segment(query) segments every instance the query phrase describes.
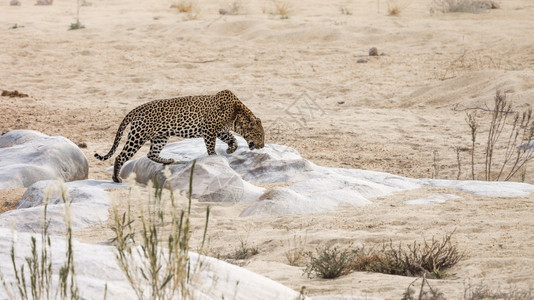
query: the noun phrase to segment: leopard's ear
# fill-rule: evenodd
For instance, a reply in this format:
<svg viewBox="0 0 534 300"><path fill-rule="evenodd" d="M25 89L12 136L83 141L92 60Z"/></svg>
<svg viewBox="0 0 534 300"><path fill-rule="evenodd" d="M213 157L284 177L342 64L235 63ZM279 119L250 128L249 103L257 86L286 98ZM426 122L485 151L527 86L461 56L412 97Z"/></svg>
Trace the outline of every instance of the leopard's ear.
<svg viewBox="0 0 534 300"><path fill-rule="evenodd" d="M219 92L215 95L218 97L235 97L235 95L229 90L223 90Z"/></svg>

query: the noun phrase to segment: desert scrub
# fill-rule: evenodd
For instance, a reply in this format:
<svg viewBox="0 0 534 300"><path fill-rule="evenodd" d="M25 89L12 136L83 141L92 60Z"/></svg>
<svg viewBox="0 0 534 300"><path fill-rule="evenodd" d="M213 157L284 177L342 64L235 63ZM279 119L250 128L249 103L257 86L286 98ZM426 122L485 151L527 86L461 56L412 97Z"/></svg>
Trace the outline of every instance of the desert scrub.
<svg viewBox="0 0 534 300"><path fill-rule="evenodd" d="M153 193L149 200L147 211L141 213L139 231L132 226L134 222L131 215L130 201L126 212L119 212L116 204L113 209L114 224L112 228L114 233L115 255L119 265L131 286L139 299L190 299L194 297L188 287L195 283L192 280L193 276L201 267L201 261L197 266L192 266L188 257L190 236L190 218L193 177L193 171L196 163L195 159L191 168L189 184L188 203L186 210L179 208L171 189L169 201L163 201L163 188L160 184L148 185L149 191ZM206 218L200 252L202 252L206 236L210 212L209 206L206 211ZM168 234L164 234L163 225L171 225Z"/></svg>
<svg viewBox="0 0 534 300"><path fill-rule="evenodd" d="M243 239L240 239L240 243L233 252L223 256L222 259L225 261L241 267L247 264L247 260L256 255L260 253L259 248L254 246L249 246L247 241Z"/></svg>
<svg viewBox="0 0 534 300"><path fill-rule="evenodd" d="M72 225L70 205L73 199L69 200L66 192L66 188L63 184L58 182L56 186L50 185L47 191L47 195L44 200L43 219L41 234L41 240L38 246L36 237L32 236L30 243L31 252L30 256L25 257L26 264L22 264L19 269L15 257L15 242L13 238L10 256L14 272L15 282L7 282L0 269L0 279L9 299L50 299L54 298L67 299L81 299L76 279L73 244L72 241ZM65 209L66 239L66 259L59 271L59 278L56 286L51 275L53 275L51 243L50 235L48 231L51 220L47 216L47 211L50 195L54 187L58 190ZM25 280L29 275L29 282ZM27 273L24 267L27 266Z"/></svg>
<svg viewBox="0 0 534 300"><path fill-rule="evenodd" d="M526 289L522 289L510 287L508 290L499 289L501 288L490 287L486 285L482 283L476 284L472 284L470 283L465 286L464 293L464 300L472 300L495 299L502 299L525 300L529 300L534 298L534 291L532 288Z"/></svg>
<svg viewBox="0 0 534 300"><path fill-rule="evenodd" d="M381 248L377 250L365 251L362 248L357 251L358 254L352 264L352 269L358 271L363 271L376 272L395 275L414 276L425 276L429 278L442 278L446 276L445 270L449 269L458 263L464 256L451 241L452 233L448 233L440 240L433 238L429 241L425 240L422 243L414 242L405 246L401 243L394 245L392 241L387 243L383 243Z"/></svg>
<svg viewBox="0 0 534 300"><path fill-rule="evenodd" d="M433 13L437 12L444 13L453 13L457 12L464 13L479 13L484 11L487 9L493 9L500 8L500 5L494 1L488 0L432 0L431 5L430 12Z"/></svg>
<svg viewBox="0 0 534 300"><path fill-rule="evenodd" d="M335 246L333 247L316 248L315 253L311 251L305 253L305 255L308 259L304 271L308 278L313 278L317 277L327 279L333 279L349 273L353 270L351 267L355 257L355 252L347 248L341 249Z"/></svg>

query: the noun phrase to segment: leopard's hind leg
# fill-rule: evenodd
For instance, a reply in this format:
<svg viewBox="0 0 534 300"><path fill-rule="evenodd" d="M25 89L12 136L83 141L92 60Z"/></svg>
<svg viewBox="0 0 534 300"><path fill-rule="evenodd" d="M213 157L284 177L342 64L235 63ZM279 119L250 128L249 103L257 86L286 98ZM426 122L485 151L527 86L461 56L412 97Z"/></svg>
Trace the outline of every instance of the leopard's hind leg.
<svg viewBox="0 0 534 300"><path fill-rule="evenodd" d="M167 143L170 136L166 135L160 135L151 139L151 146L148 154L147 155L148 158L155 162L165 164L171 164L175 162L175 160L170 158L164 158L159 155L161 151Z"/></svg>
<svg viewBox="0 0 534 300"><path fill-rule="evenodd" d="M112 178L114 182L120 183L122 181L120 177L120 172L122 165L132 157L144 144L146 140L143 136L143 134L138 132L134 129L129 132L127 140L122 150L115 160L113 174Z"/></svg>

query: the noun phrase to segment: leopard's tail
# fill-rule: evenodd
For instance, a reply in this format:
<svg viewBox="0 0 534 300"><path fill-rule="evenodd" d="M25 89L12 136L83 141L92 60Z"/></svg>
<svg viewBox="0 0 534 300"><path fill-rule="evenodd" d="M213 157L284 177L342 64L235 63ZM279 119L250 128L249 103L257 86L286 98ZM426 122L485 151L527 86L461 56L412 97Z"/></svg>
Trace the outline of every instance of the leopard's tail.
<svg viewBox="0 0 534 300"><path fill-rule="evenodd" d="M133 118L132 112L130 112L122 121L118 129L114 140L113 145L109 151L106 155L102 156L96 153L95 152L94 157L102 161L104 161L110 158L115 152L119 144L122 137L123 133L126 128L131 122Z"/></svg>

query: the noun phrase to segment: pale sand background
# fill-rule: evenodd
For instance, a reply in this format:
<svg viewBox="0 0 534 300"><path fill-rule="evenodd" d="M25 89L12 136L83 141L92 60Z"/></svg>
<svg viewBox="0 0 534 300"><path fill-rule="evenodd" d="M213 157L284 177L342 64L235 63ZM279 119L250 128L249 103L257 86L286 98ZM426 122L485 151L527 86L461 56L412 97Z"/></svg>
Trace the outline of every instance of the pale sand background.
<svg viewBox="0 0 534 300"><path fill-rule="evenodd" d="M508 92L517 109L528 108L534 101L534 5L529 0L501 1L502 9L476 14L429 14L429 1L404 1L400 16L387 16L386 1L333 1L289 1L289 19L281 20L272 1L244 2L238 16L220 16L217 10L231 6L229 1L197 1L198 16L195 21L169 7L174 1L91 1L92 6L81 7L80 19L86 30L66 31L75 20L75 1L57 1L51 6L33 6L33 1L23 1L20 7L8 7L8 1L0 2L0 89L15 90L29 94L30 98L1 98L1 132L19 128L32 129L86 143L88 147L83 150L90 161L90 178L110 179L105 169L113 163L92 159L94 152L105 153L110 147L120 120L133 107L153 99L214 92L230 88L270 129L283 123L291 129L286 131L268 130L267 142L285 144L296 148L303 156L320 165L375 170L416 178L432 176L434 151L439 155L439 178L456 179L457 170L455 146L470 146L470 137L464 113L452 111L450 106L467 107L491 105L496 88ZM451 299L460 298L468 281L506 288L510 285L523 288L534 287L534 196L515 198L488 198L437 188L425 188L374 200L371 206L324 214L276 217L237 218L242 205L215 205L210 230L212 251L225 254L237 247L241 238L261 251L246 267L296 289L305 284L311 296L329 293L380 296L397 300L413 278L376 274L356 273L334 280L308 280L300 268L287 266L283 252L295 234L306 237L306 249L312 249L321 244L366 244L388 240L409 242L442 235L456 229L455 240L468 257L448 273L454 276L431 282ZM442 192L456 194L462 197L439 205L408 206L403 201ZM90 230L81 233L85 240L97 241L102 236ZM468 153L463 153L462 179L468 175ZM375 45L385 56L367 57L368 49ZM300 110L299 124L288 114ZM529 170L525 181L534 183L533 172ZM353 15L341 15L341 7L348 9ZM357 64L359 58L369 59L367 64ZM195 208L201 217L204 203ZM9 197L19 197L21 191L13 191ZM136 156L146 155L147 145ZM24 27L10 30L14 23Z"/></svg>

